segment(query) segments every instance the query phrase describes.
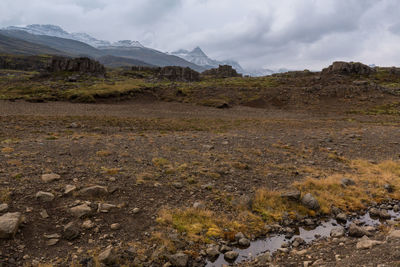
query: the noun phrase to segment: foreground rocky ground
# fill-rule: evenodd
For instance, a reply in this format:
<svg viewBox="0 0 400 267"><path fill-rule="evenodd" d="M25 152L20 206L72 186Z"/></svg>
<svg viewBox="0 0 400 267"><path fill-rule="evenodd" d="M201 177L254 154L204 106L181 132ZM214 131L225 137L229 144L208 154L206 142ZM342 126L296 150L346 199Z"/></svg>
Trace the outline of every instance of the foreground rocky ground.
<svg viewBox="0 0 400 267"><path fill-rule="evenodd" d="M274 191L292 188L293 182L302 181L307 177L322 180L333 175L357 175L350 162L360 158L373 165L389 159L394 173L398 173L396 162L399 157L399 118L395 115L365 115L332 110L298 110L260 109L240 106L225 110L186 104L154 102L126 102L111 104L30 103L18 102L0 102L0 203L0 221L8 226L0 230L0 261L2 266L14 266L46 264L57 266L77 264L91 266L100 264L138 266L204 266L206 257L201 254L221 253L205 243L218 244L223 252L229 251L222 244L234 247L235 237L243 245L258 236L266 234L276 222L260 219L254 209L254 197L260 188ZM283 249L261 265L288 266L354 266L397 266L399 241L397 233L388 238L389 225L368 233L370 240L380 241L364 251L355 249L361 237L340 237L316 242L312 247L302 245L292 249ZM281 227L307 223L318 224L320 218L311 213L303 215L299 213L294 221L281 222ZM384 188L382 183L382 189L397 192L398 187ZM348 188L357 191L361 184ZM221 232L226 225L231 232ZM228 253L228 257L235 258L235 253ZM395 221L389 227L396 228ZM225 221L214 221L221 217Z"/></svg>

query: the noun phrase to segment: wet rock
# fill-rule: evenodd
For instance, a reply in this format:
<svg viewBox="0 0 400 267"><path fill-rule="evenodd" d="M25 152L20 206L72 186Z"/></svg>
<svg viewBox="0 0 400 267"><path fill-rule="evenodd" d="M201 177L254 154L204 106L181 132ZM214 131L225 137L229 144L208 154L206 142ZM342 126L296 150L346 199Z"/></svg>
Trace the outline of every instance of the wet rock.
<svg viewBox="0 0 400 267"><path fill-rule="evenodd" d="M296 237L296 239L295 237L292 243L292 246L296 248L304 244L305 244L305 243L304 239L300 237Z"/></svg>
<svg viewBox="0 0 400 267"><path fill-rule="evenodd" d="M272 261L271 254L268 252L266 252L262 254L257 257L257 262L263 266L267 265L268 263Z"/></svg>
<svg viewBox="0 0 400 267"><path fill-rule="evenodd" d="M301 201L304 206L310 209L315 210L319 210L320 208L319 202L309 193L304 196L303 197Z"/></svg>
<svg viewBox="0 0 400 267"><path fill-rule="evenodd" d="M241 238L238 242L239 245L243 247L249 247L250 245L250 240L249 240L246 238Z"/></svg>
<svg viewBox="0 0 400 267"><path fill-rule="evenodd" d="M385 219L390 219L391 217L392 216L388 213L389 212L385 210L381 210L379 216L380 218Z"/></svg>
<svg viewBox="0 0 400 267"><path fill-rule="evenodd" d="M109 247L103 251L99 254L98 259L102 264L107 265L113 265L116 261L115 251L113 247Z"/></svg>
<svg viewBox="0 0 400 267"><path fill-rule="evenodd" d="M86 204L84 204L70 208L70 213L76 217L80 218L88 215L92 213L92 210L90 206Z"/></svg>
<svg viewBox="0 0 400 267"><path fill-rule="evenodd" d="M341 181L341 185L344 187L351 186L356 184L355 181L349 178L342 178Z"/></svg>
<svg viewBox="0 0 400 267"><path fill-rule="evenodd" d="M75 190L76 192L77 187L73 185L67 185L65 186L64 195L69 195L73 193Z"/></svg>
<svg viewBox="0 0 400 267"><path fill-rule="evenodd" d="M224 259L228 260L226 261L231 261L231 262L236 260L238 258L239 254L238 252L234 251L228 251L230 252L226 252L224 255Z"/></svg>
<svg viewBox="0 0 400 267"><path fill-rule="evenodd" d="M36 193L36 199L42 202L50 202L54 200L55 196L52 193L40 191Z"/></svg>
<svg viewBox="0 0 400 267"><path fill-rule="evenodd" d="M384 219L390 219L391 217L391 215L385 210L380 210L376 208L371 208L369 211L370 215L373 217L378 217Z"/></svg>
<svg viewBox="0 0 400 267"><path fill-rule="evenodd" d="M361 227L356 225L357 224L351 223L349 227L349 228L348 232L349 236L354 237L363 237L365 235L369 235L369 234L366 230Z"/></svg>
<svg viewBox="0 0 400 267"><path fill-rule="evenodd" d="M206 253L209 258L213 259L218 257L220 253L217 246L213 245L212 245L206 249Z"/></svg>
<svg viewBox="0 0 400 267"><path fill-rule="evenodd" d="M231 249L233 248L228 247L230 246L222 245L220 249L221 254L222 253L225 253L233 250Z"/></svg>
<svg viewBox="0 0 400 267"><path fill-rule="evenodd" d="M108 191L107 187L96 185L95 186L87 187L79 191L81 196L92 197L99 197L103 196L108 195Z"/></svg>
<svg viewBox="0 0 400 267"><path fill-rule="evenodd" d="M372 248L372 247L383 243L381 241L371 240L366 236L364 236L357 242L356 247L358 249L368 249Z"/></svg>
<svg viewBox="0 0 400 267"><path fill-rule="evenodd" d="M22 220L22 216L20 212L16 212L14 213L7 213L1 216L0 217L0 239L6 239L13 238L15 235Z"/></svg>
<svg viewBox="0 0 400 267"><path fill-rule="evenodd" d="M80 235L80 231L78 227L76 226L74 222L71 222L64 226L64 230L62 236L65 239L69 241L71 241L78 238Z"/></svg>
<svg viewBox="0 0 400 267"><path fill-rule="evenodd" d="M53 173L49 173L51 174L43 174L41 177L42 181L47 183L55 181L60 179L61 177L60 175Z"/></svg>
<svg viewBox="0 0 400 267"><path fill-rule="evenodd" d="M340 213L336 216L336 220L339 222L343 223L347 222L347 215L344 213Z"/></svg>
<svg viewBox="0 0 400 267"><path fill-rule="evenodd" d="M299 201L301 197L301 192L298 190L293 190L291 191L283 192L281 195L282 198L287 199L293 201Z"/></svg>
<svg viewBox="0 0 400 267"><path fill-rule="evenodd" d="M342 227L336 227L332 229L330 233L330 236L334 238L339 238L344 236L345 234L345 229Z"/></svg>
<svg viewBox="0 0 400 267"><path fill-rule="evenodd" d="M6 212L7 211L9 207L8 204L4 203L2 204L0 204L0 214L2 212Z"/></svg>
<svg viewBox="0 0 400 267"><path fill-rule="evenodd" d="M180 267L186 267L188 265L189 257L188 255L181 252L174 254L169 257L169 261L171 262L173 266Z"/></svg>
<svg viewBox="0 0 400 267"><path fill-rule="evenodd" d="M390 184L386 184L385 183L384 188L388 193L393 193L394 191L394 186Z"/></svg>
<svg viewBox="0 0 400 267"><path fill-rule="evenodd" d="M240 232L239 231L236 235L235 233L235 240L238 241L243 238L245 238L244 234Z"/></svg>

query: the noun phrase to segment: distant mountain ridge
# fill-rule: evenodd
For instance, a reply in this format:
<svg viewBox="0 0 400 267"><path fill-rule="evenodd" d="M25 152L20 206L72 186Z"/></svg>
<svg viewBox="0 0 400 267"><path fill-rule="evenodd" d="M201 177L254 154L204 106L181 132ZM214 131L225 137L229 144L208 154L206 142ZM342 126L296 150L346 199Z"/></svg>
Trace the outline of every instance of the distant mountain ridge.
<svg viewBox="0 0 400 267"><path fill-rule="evenodd" d="M190 51L182 49L172 52L171 51L171 55L174 55L182 58L197 65L201 66L207 69L216 68L220 65L231 65L236 71L240 73L244 73L245 72L238 62L231 60L218 61L210 58L205 54L201 48L197 46L197 47Z"/></svg>

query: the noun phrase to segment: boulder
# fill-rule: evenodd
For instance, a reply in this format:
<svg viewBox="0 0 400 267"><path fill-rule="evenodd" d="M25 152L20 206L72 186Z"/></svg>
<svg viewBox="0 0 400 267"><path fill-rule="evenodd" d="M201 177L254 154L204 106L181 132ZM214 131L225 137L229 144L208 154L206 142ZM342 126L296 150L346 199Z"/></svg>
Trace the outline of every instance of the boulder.
<svg viewBox="0 0 400 267"><path fill-rule="evenodd" d="M293 201L299 201L301 197L301 192L298 190L290 190L292 191L287 191L282 193L281 196L282 198Z"/></svg>
<svg viewBox="0 0 400 267"><path fill-rule="evenodd" d="M231 262L236 260L238 258L239 254L238 252L234 251L228 251L230 252L226 252L224 255L224 257L227 261L231 261Z"/></svg>
<svg viewBox="0 0 400 267"><path fill-rule="evenodd" d="M360 75L368 75L376 72L376 70L364 64L357 62L346 62L339 61L335 62L327 68L323 69L322 72L323 75L336 74L349 75L353 74Z"/></svg>
<svg viewBox="0 0 400 267"><path fill-rule="evenodd" d="M181 252L174 254L169 257L169 261L171 262L173 266L178 267L184 267L188 266L189 256L187 254Z"/></svg>
<svg viewBox="0 0 400 267"><path fill-rule="evenodd" d="M76 217L80 218L89 215L92 211L92 210L90 206L86 204L84 204L70 208L70 213Z"/></svg>
<svg viewBox="0 0 400 267"><path fill-rule="evenodd" d="M107 266L108 265L112 265L116 262L116 258L114 249L113 247L109 247L103 251L99 254L98 259L101 263Z"/></svg>
<svg viewBox="0 0 400 267"><path fill-rule="evenodd" d="M320 209L320 206L318 201L309 193L305 195L304 195L301 201L304 206L310 209L315 210L315 211Z"/></svg>
<svg viewBox="0 0 400 267"><path fill-rule="evenodd" d="M365 235L369 235L369 234L364 228L360 227L353 223L351 223L349 227L349 228L348 232L349 236L354 237L363 237Z"/></svg>
<svg viewBox="0 0 400 267"><path fill-rule="evenodd" d="M71 241L79 237L80 235L80 231L79 229L74 222L71 222L64 226L63 235L62 233L63 238L69 241Z"/></svg>
<svg viewBox="0 0 400 267"><path fill-rule="evenodd" d="M381 241L371 240L366 236L364 236L357 242L356 247L358 249L368 249L372 248L372 247L383 243Z"/></svg>
<svg viewBox="0 0 400 267"><path fill-rule="evenodd" d="M22 220L22 216L20 212L16 212L14 213L7 213L1 216L0 217L0 239L6 239L13 238L15 235Z"/></svg>
<svg viewBox="0 0 400 267"><path fill-rule="evenodd" d="M342 227L336 227L332 229L330 233L330 236L334 238L339 238L344 236L345 234L345 229Z"/></svg>

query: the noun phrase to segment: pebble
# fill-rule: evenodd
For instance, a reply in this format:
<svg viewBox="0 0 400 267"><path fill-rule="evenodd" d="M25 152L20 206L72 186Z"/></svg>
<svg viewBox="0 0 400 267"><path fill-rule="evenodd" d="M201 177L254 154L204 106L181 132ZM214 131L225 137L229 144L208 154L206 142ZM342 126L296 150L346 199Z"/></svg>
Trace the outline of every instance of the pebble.
<svg viewBox="0 0 400 267"><path fill-rule="evenodd" d="M122 226L118 223L113 223L115 224L111 224L110 228L112 229L110 230L119 230L121 227Z"/></svg>
<svg viewBox="0 0 400 267"><path fill-rule="evenodd" d="M94 227L94 223L90 220L85 220L82 224L82 228L87 229L92 229Z"/></svg>
<svg viewBox="0 0 400 267"><path fill-rule="evenodd" d="M42 181L46 183L52 182L60 179L61 177L60 175L53 173L49 173L51 174L43 174L41 177Z"/></svg>
<svg viewBox="0 0 400 267"><path fill-rule="evenodd" d="M22 216L20 212L17 212L13 213L7 213L1 216L0 217L0 239L6 239L13 238L17 231L20 224L22 220Z"/></svg>
<svg viewBox="0 0 400 267"><path fill-rule="evenodd" d="M50 202L54 200L55 196L52 193L40 191L36 193L36 199L40 200L38 201L46 202Z"/></svg>
<svg viewBox="0 0 400 267"><path fill-rule="evenodd" d="M6 212L7 211L9 207L8 204L4 203L2 204L0 204L0 212Z"/></svg>

